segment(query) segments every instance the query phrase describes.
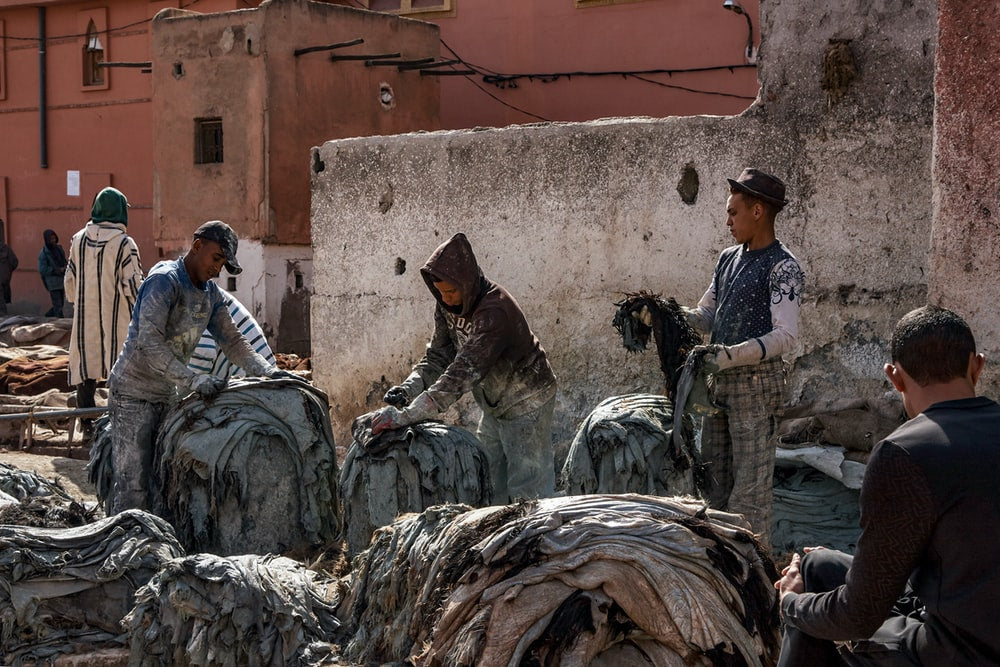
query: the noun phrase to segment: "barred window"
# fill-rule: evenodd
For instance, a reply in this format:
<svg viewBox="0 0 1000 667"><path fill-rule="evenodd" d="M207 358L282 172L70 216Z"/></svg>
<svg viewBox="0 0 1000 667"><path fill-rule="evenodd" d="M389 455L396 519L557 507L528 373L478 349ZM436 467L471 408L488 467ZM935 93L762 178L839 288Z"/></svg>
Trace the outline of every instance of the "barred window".
<svg viewBox="0 0 1000 667"><path fill-rule="evenodd" d="M195 164L223 163L223 124L221 118L204 118L195 120Z"/></svg>

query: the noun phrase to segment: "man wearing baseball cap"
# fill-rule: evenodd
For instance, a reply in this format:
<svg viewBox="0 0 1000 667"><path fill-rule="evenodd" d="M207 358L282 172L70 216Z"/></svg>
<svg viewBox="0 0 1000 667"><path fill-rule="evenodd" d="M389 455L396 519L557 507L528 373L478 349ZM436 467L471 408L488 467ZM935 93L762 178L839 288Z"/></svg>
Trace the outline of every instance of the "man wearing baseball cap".
<svg viewBox="0 0 1000 667"><path fill-rule="evenodd" d="M155 509L151 480L156 432L165 412L184 394L192 390L205 398L213 398L226 385L226 381L214 375L194 372L187 363L203 332L207 329L231 361L245 370L249 377L295 377L265 361L234 325L221 290L213 281L224 267L235 276L243 271L237 259L238 240L234 231L223 221L208 221L195 230L190 251L179 259L162 261L153 267L139 289L124 346L111 372L108 382L114 476L112 511L117 513L130 508Z"/></svg>
<svg viewBox="0 0 1000 667"><path fill-rule="evenodd" d="M728 179L727 226L737 244L721 252L710 286L694 309L686 309L690 323L698 330L711 335L710 345L696 347L691 354L703 355L711 399L720 412L702 418L701 458L706 480L703 492L711 507L745 515L764 547L770 547L773 495L774 446L771 442L777 418L784 408L784 372L782 355L793 351L797 345L800 303L805 277L796 257L775 237L775 217L786 204L784 183L777 177L754 168L746 168L737 179Z"/></svg>

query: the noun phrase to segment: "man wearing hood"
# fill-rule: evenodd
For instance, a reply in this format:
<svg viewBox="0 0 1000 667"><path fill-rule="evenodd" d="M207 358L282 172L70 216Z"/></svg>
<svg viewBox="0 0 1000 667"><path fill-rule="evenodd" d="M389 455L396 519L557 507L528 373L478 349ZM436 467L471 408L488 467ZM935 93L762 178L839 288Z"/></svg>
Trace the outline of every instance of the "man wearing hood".
<svg viewBox="0 0 1000 667"><path fill-rule="evenodd" d="M236 255L238 240L234 231L224 222L216 220L204 223L195 231L190 251L180 259L157 262L140 286L123 349L111 371L109 379L109 409L111 421L114 486L112 493L112 513L129 509L157 509L158 501L152 475L154 467L154 445L160 422L167 411L179 398L179 392L195 392L207 400L216 396L227 384L225 379L192 370L186 365L204 331L208 330L229 359L252 377L299 378L270 364L254 350L243 334L236 327L226 305L221 289L213 282L224 266L233 276L243 272Z"/></svg>
<svg viewBox="0 0 1000 667"><path fill-rule="evenodd" d="M13 271L17 269L19 261L12 248L6 243L2 219L0 219L0 315L7 315L7 304L11 303L12 296L10 285L11 278Z"/></svg>
<svg viewBox="0 0 1000 667"><path fill-rule="evenodd" d="M550 496L554 490L554 469L551 433L556 381L543 350L514 298L502 287L484 277L467 238L460 232L436 249L420 272L436 301L434 333L425 354L402 384L390 389L383 400L391 405L379 411L372 420L373 434L437 417L470 390L483 413L477 433L489 461L496 502Z"/></svg>
<svg viewBox="0 0 1000 667"><path fill-rule="evenodd" d="M80 408L94 407L97 382L106 379L124 344L132 311L143 276L137 244L127 235L128 203L124 194L111 186L100 191L94 200L90 221L72 237L64 284L67 301L75 304L69 348L69 385L76 386L77 404ZM90 432L92 420L83 420L85 434Z"/></svg>
<svg viewBox="0 0 1000 667"><path fill-rule="evenodd" d="M38 256L38 270L43 283L50 294L52 306L45 314L46 317L63 317L63 308L65 300L65 293L63 281L67 265L65 252L59 243L58 235L51 228L43 231L43 247Z"/></svg>

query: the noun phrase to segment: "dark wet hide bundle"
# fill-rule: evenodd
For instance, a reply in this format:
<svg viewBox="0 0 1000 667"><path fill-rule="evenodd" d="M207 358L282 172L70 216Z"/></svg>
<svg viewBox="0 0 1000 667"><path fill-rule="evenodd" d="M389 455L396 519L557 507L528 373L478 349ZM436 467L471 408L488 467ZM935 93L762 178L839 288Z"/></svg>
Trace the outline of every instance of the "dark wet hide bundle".
<svg viewBox="0 0 1000 667"><path fill-rule="evenodd" d="M337 503L337 466L326 396L308 384L294 380L231 381L229 387L209 402L192 394L167 414L158 436L159 476L163 489L164 515L170 519L188 552L209 552L225 555L249 553L281 553L290 549L329 544L340 535L340 516Z"/></svg>
<svg viewBox="0 0 1000 667"><path fill-rule="evenodd" d="M627 293L625 299L615 304L617 308L612 324L622 337L623 345L628 352L640 352L646 350L651 335L655 342L662 372L665 379L668 395L672 397L681 369L687 356L694 347L701 343L701 337L688 322L682 309L673 298L662 299L659 295L643 291L636 293Z"/></svg>
<svg viewBox="0 0 1000 667"><path fill-rule="evenodd" d="M225 558L208 554L200 554L169 561L136 595L135 607L125 619L130 653L129 667L150 667L164 665L200 665L206 667L272 667L320 665L336 648L326 642L340 624L334 615L339 584L285 557L246 555Z"/></svg>
<svg viewBox="0 0 1000 667"><path fill-rule="evenodd" d="M71 502L71 497L59 482L48 479L32 471L26 471L5 463L0 463L0 493L5 494L15 500L21 500L32 497L52 497Z"/></svg>
<svg viewBox="0 0 1000 667"><path fill-rule="evenodd" d="M96 494L106 514L111 514L113 483L113 467L111 434L109 417L106 413L94 422L94 435L89 454L89 460L87 465L88 479L95 488Z"/></svg>
<svg viewBox="0 0 1000 667"><path fill-rule="evenodd" d="M704 509L693 501L636 495L594 495L549 499L517 505L466 510L453 506L433 508L378 530L371 548L357 558L349 593L339 610L345 659L365 663L412 661L415 665L704 665L775 664L779 640L774 567L738 517Z"/></svg>
<svg viewBox="0 0 1000 667"><path fill-rule="evenodd" d="M665 496L694 494L692 471L694 452L683 447L675 447L672 438L674 411L670 400L661 395L643 394L630 394L606 399L600 403L581 425L572 443L561 473L561 485L568 494L607 493L639 493Z"/></svg>
<svg viewBox="0 0 1000 667"><path fill-rule="evenodd" d="M446 503L461 503L473 506L489 505L493 500L488 463L476 437L464 429L437 422L423 422L401 429L370 435L370 414L357 418L352 427L354 441L344 461L339 486L344 516L345 536L349 553L356 554L368 547L374 529L391 523L401 514L420 511L431 506Z"/></svg>
<svg viewBox="0 0 1000 667"><path fill-rule="evenodd" d="M147 582L167 560L184 554L169 524L152 515L133 510L77 528L59 529L0 526L0 615L4 664L49 660L63 653L78 653L86 648L121 647L126 642L120 622L132 606L135 590Z"/></svg>

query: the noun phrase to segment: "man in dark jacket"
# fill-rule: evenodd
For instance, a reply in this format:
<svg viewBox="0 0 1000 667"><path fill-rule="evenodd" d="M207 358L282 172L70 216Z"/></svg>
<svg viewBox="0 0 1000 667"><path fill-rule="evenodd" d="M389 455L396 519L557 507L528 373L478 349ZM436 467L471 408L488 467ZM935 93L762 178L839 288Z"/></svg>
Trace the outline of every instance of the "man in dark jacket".
<svg viewBox="0 0 1000 667"><path fill-rule="evenodd" d="M43 231L43 247L38 256L38 269L42 280L50 295L52 306L45 314L46 317L63 317L63 308L65 301L64 278L67 266L67 260L65 252L59 243L58 235L51 228Z"/></svg>
<svg viewBox="0 0 1000 667"><path fill-rule="evenodd" d="M780 592L785 631L779 665L1000 665L1000 623L996 617L1000 583L1000 404L976 395L975 386L985 363L967 324L957 314L942 308L930 306L911 311L897 323L890 342L892 363L884 365L887 377L902 397L909 420L877 445L870 457L860 495L862 533L854 557L830 549L808 548L804 557L795 554L776 586Z"/></svg>
<svg viewBox="0 0 1000 667"><path fill-rule="evenodd" d="M437 248L420 271L436 301L434 334L425 354L402 384L389 390L384 399L391 406L381 409L372 420L373 433L403 427L439 415L470 390L483 413L477 433L489 461L496 502L550 496L554 490L554 469L551 431L556 381L545 354L514 298L503 288L484 277L467 238L461 232Z"/></svg>

